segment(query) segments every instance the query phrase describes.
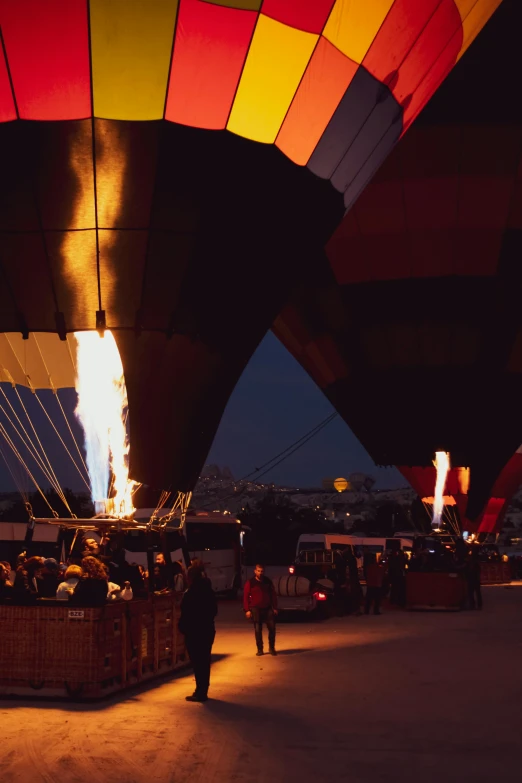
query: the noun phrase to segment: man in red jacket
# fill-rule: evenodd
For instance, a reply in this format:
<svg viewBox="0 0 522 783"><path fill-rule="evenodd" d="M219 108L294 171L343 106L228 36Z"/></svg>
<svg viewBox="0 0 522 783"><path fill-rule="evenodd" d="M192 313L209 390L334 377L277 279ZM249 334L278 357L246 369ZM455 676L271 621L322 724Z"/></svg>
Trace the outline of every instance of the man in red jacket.
<svg viewBox="0 0 522 783"><path fill-rule="evenodd" d="M275 648L276 625L275 618L278 612L277 605L277 596L272 581L264 576L264 566L256 564L253 577L246 582L244 589L243 606L247 619L253 619L257 649L257 656L263 655L263 642L262 627L264 622L268 628L269 651L271 655L277 655Z"/></svg>

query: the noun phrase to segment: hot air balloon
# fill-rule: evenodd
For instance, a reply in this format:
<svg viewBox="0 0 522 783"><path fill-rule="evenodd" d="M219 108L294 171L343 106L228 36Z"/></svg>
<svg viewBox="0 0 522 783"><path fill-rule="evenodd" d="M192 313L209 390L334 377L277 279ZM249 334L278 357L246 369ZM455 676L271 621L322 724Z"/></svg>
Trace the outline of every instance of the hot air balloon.
<svg viewBox="0 0 522 783"><path fill-rule="evenodd" d="M469 492L455 489L462 515L477 528L495 497L505 497L505 490L494 487L522 441L522 330L520 325L522 221L522 111L512 94L519 71L517 33L522 17L518 2L506 2L502 5L467 58L460 63L354 205L328 243L321 279L305 280L275 323L275 332L318 383L378 464L399 466L423 495L433 496L435 480L431 466L436 451L448 451L455 469L452 480L469 467Z"/></svg>
<svg viewBox="0 0 522 783"><path fill-rule="evenodd" d="M450 522L450 529L458 528L481 536L498 534L501 530L510 501L522 483L522 447L519 447L503 467L495 480L488 497L482 507L478 516L473 521L467 518L468 497L470 484L470 469L459 467L451 468L447 476L444 494L444 502ZM400 466L399 470L425 503L429 515L436 478L435 467ZM452 505L458 508L458 518L452 511Z"/></svg>
<svg viewBox="0 0 522 783"><path fill-rule="evenodd" d="M63 342L71 332L112 329L121 355L128 395L131 444L130 475L157 488L187 491L193 488L229 396L243 368L305 268L314 268L329 236L370 177L497 7L499 0L319 0L313 3L277 0L0 0L0 333L8 334L56 333Z"/></svg>

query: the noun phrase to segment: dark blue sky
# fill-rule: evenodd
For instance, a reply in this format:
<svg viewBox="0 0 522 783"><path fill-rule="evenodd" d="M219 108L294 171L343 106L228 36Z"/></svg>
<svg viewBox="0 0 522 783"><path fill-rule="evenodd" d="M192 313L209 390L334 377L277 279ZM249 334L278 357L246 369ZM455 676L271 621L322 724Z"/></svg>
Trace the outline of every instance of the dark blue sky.
<svg viewBox="0 0 522 783"><path fill-rule="evenodd" d="M270 459L298 439L333 412L333 408L323 394L295 360L273 335L270 331L256 351L231 397L208 458L209 462L229 466L236 477L240 477ZM319 486L324 477L344 476L356 470L376 476L378 486L383 488L406 485L404 480L395 469L377 469L368 454L343 421L337 418L298 451L262 479L266 481L297 486Z"/></svg>
<svg viewBox="0 0 522 783"><path fill-rule="evenodd" d="M207 461L230 467L236 478L245 475L289 446L333 412L331 405L305 372L270 332L261 343L242 376L228 404ZM396 470L376 468L368 454L343 421L337 418L298 451L264 477L264 481L297 486L320 486L322 478L343 476L358 471L374 475L380 488L404 486L404 480ZM75 489L84 489L78 475L32 394L26 389L19 390L62 485ZM53 393L42 390L39 394L56 425L65 435L66 427ZM74 420L75 393L71 390L60 390L60 398L74 428L77 438L81 441L81 430ZM15 484L0 455L0 491L15 489ZM17 477L27 491L33 487L22 469L16 467ZM3 387L19 414L23 415L14 392L3 383ZM7 455L9 451L0 435L0 447ZM6 406L6 400L0 395L0 405ZM15 468L17 462L10 458L10 464ZM70 449L74 448L68 438L67 443Z"/></svg>

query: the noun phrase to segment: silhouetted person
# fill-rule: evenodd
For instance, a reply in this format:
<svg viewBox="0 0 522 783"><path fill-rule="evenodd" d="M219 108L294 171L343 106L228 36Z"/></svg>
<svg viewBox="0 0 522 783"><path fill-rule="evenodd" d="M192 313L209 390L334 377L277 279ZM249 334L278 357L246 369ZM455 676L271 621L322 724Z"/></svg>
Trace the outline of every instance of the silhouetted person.
<svg viewBox="0 0 522 783"><path fill-rule="evenodd" d="M214 621L217 614L217 602L209 580L205 577L203 572L200 568L192 566L188 570L187 577L189 586L182 599L180 619L178 625L180 631L184 634L188 654L193 666L196 683L195 693L186 697L186 701L199 702L207 701L210 676L211 658L211 651L215 636L215 626Z"/></svg>
<svg viewBox="0 0 522 783"><path fill-rule="evenodd" d="M263 644L262 625L266 624L268 631L269 649L270 655L278 655L275 649L276 627L275 618L278 612L277 605L277 596L272 581L264 575L264 565L256 564L254 571L254 576L245 583L243 599L243 605L246 617L253 620L257 650L256 654L260 656L264 654Z"/></svg>
<svg viewBox="0 0 522 783"><path fill-rule="evenodd" d="M388 573L390 584L390 603L402 607L406 605L406 558L405 553L401 550L391 553L388 566Z"/></svg>
<svg viewBox="0 0 522 783"><path fill-rule="evenodd" d="M44 567L40 573L39 582L39 596L45 598L55 598L56 592L61 579L58 562L53 558L48 558L44 560Z"/></svg>
<svg viewBox="0 0 522 783"><path fill-rule="evenodd" d="M70 595L69 600L73 605L94 606L100 606L106 603L109 591L108 569L96 556L87 556L82 559L82 574L72 594Z"/></svg>
<svg viewBox="0 0 522 783"><path fill-rule="evenodd" d="M21 565L17 568L14 585L14 591L16 599L25 600L33 598L34 600L39 596L40 580L40 575L43 568L44 559L38 556L34 556L29 558Z"/></svg>
<svg viewBox="0 0 522 783"><path fill-rule="evenodd" d="M466 544L464 540L460 536L455 543L454 557L457 568L464 567L467 557L468 552Z"/></svg>
<svg viewBox="0 0 522 783"><path fill-rule="evenodd" d="M469 609L482 609L483 605L481 591L481 567L478 548L473 547L468 556L466 567L466 575L468 594Z"/></svg>
<svg viewBox="0 0 522 783"><path fill-rule="evenodd" d="M159 591L167 589L172 586L172 580L169 576L169 571L163 553L158 553L155 560L154 573L154 590Z"/></svg>
<svg viewBox="0 0 522 783"><path fill-rule="evenodd" d="M363 601L363 593L359 577L357 558L350 547L342 553L345 560L348 579L349 590L350 610L358 616L362 614L361 609L361 605Z"/></svg>
<svg viewBox="0 0 522 783"><path fill-rule="evenodd" d="M12 597L13 588L9 580L10 573L6 566L0 561L0 600L7 597Z"/></svg>
<svg viewBox="0 0 522 783"><path fill-rule="evenodd" d="M380 608L386 571L384 564L378 563L374 554L367 554L365 558L366 595L365 606L365 614L368 615L373 607L373 615L381 615Z"/></svg>

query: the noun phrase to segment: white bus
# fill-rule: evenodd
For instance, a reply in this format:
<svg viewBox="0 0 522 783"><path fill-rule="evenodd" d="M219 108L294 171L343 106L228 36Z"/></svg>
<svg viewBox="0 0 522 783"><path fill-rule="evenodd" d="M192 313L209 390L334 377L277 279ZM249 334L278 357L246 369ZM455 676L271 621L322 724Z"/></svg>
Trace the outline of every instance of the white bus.
<svg viewBox="0 0 522 783"><path fill-rule="evenodd" d="M361 554L372 553L382 556L383 552L390 551L403 550L410 556L413 544L413 538L391 537L387 538L373 537L362 537L339 534L301 534L298 539L295 558L299 559L300 553L309 550L343 550L351 546L355 547Z"/></svg>
<svg viewBox="0 0 522 783"><path fill-rule="evenodd" d="M184 532L190 559L198 558L203 562L207 576L211 580L214 591L220 594L234 594L244 585L246 570L244 561L243 538L246 530L236 518L226 513L197 511L187 514ZM133 546L133 540L143 542L143 534L135 534L131 531L126 536L127 562L134 562L146 567L146 552L143 544L140 548ZM179 531L169 530L167 534L167 542L173 560L183 560L183 555L180 542ZM138 509L133 516L136 521L144 522L149 519L155 509ZM156 515L160 517L169 513L169 509L160 509Z"/></svg>
<svg viewBox="0 0 522 783"><path fill-rule="evenodd" d="M56 557L57 551L56 552L58 528L50 525L36 525L33 535L32 542L28 548L24 542L27 530L27 523L0 522L0 560L4 560L9 561L13 565L16 561L17 556L27 549L29 549L29 554L38 554L44 557Z"/></svg>

